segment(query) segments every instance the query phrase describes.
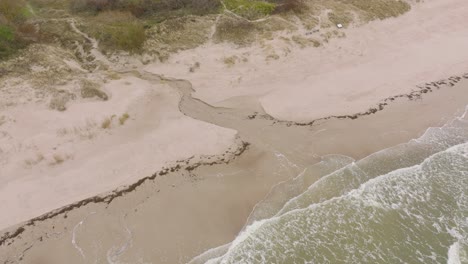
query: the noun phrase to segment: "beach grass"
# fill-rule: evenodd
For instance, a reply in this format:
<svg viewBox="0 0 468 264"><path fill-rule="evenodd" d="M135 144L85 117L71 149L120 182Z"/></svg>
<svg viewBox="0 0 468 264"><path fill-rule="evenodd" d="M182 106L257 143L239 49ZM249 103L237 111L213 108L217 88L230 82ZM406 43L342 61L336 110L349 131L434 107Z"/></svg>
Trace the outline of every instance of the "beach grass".
<svg viewBox="0 0 468 264"><path fill-rule="evenodd" d="M87 29L91 34L94 37L99 40L103 50L122 50L137 54L141 49L146 39L146 35L143 23L129 12L113 11L100 12L97 16L90 17Z"/></svg>
<svg viewBox="0 0 468 264"><path fill-rule="evenodd" d="M276 4L268 2L261 1L243 0L224 0L223 2L227 9L239 15L248 19L256 19L270 15L276 8Z"/></svg>
<svg viewBox="0 0 468 264"><path fill-rule="evenodd" d="M92 47L64 23L53 19L76 17L80 23L78 25L81 30L99 41L101 51L106 54L122 51L130 53L146 53L154 55L162 61L166 59L173 53L181 50L194 48L209 41L211 27L215 26L216 30L213 36L214 42L229 42L239 46L248 45L256 41L272 38L275 31L280 31L286 29L275 18L291 21L301 20L304 27L309 30L316 28L329 28L337 24L347 26L353 23L367 22L372 20L398 16L408 11L411 7L407 2L399 0L316 0L312 1L296 0L192 0L131 0L125 1L97 0L0 0L0 60L6 59L31 43L54 43L71 50L77 50L77 45L82 46L86 53ZM250 22L270 16L266 24L261 21ZM78 60L86 64L87 58L78 56ZM217 21L215 14L222 17ZM325 17L320 19L324 11ZM228 12L221 7L227 8Z"/></svg>
<svg viewBox="0 0 468 264"><path fill-rule="evenodd" d="M119 123L120 125L124 125L126 121L130 118L130 115L127 113L122 114L119 118Z"/></svg>

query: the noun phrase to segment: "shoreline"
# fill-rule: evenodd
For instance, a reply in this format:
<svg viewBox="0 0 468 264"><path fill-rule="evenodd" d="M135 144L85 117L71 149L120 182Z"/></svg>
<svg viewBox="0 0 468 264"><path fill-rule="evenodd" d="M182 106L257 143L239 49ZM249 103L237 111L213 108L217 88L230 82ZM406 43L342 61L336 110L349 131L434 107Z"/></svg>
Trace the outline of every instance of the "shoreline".
<svg viewBox="0 0 468 264"><path fill-rule="evenodd" d="M191 162L194 157L183 160L176 161L175 164L168 167L163 167L158 171L151 175L140 179L136 182L130 185L122 186L112 191L81 200L77 202L58 208L39 216L18 224L13 225L2 230L17 229L13 232L7 231L0 237L0 246L3 246L4 244L20 235L25 231L25 227L34 226L36 222L40 222L68 212L77 209L90 203L102 203L109 204L116 198L121 197L128 193L133 191L141 185L148 181L154 180L157 176L162 176L182 170L191 171L200 166L211 166L219 164L228 164L247 150L249 143L241 141L240 143L234 144L238 147L233 150L229 149L221 155L217 156L216 155L197 162ZM225 158L226 154L232 157ZM213 158L215 161L208 161ZM18 228L14 226L19 226Z"/></svg>
<svg viewBox="0 0 468 264"><path fill-rule="evenodd" d="M260 110L277 119L305 123L322 117L347 115L351 113L365 112L380 100L399 94L408 94L412 92L415 85L465 73L468 54L463 48L468 42L466 30L462 25L468 6L460 0L436 1L415 4L410 11L399 17L373 21L358 27L350 27L338 31L346 37L331 38L328 43L316 48L305 48L291 47L289 42L281 34L277 39L247 47L236 48L227 44L209 44L187 51L181 51L162 64L151 64L144 67L146 71L191 81L195 90L194 97L217 107L239 107ZM188 68L195 64L200 66L192 72ZM276 59L269 59L268 53L277 55Z"/></svg>
<svg viewBox="0 0 468 264"><path fill-rule="evenodd" d="M165 62L144 65L128 57L113 68L99 51L96 41L91 52L97 52L95 63L108 66L88 73L71 57L66 60L57 54L50 58L65 75L63 83L47 87L48 68L32 64L30 76L9 78L0 89L0 200L9 216L0 218L0 262L51 263L80 263L106 259L111 263L118 262L183 263L209 249L231 242L243 228L256 204L264 198L275 184L295 177L307 168L324 160L327 155L340 155L356 161L382 150L417 138L429 128L441 126L467 108L468 98L468 53L462 47L468 44L467 30L463 23L468 6L463 0L436 0L417 4L405 15L342 30L343 37L332 38L325 46L300 48L281 36L246 47L210 43L174 54ZM89 40L93 39L72 25L72 29ZM33 90L44 82L44 90Z"/></svg>
<svg viewBox="0 0 468 264"><path fill-rule="evenodd" d="M184 170L191 171L201 166L209 166L222 163L227 164L240 155L247 149L250 143L243 141L237 137L238 142L233 145L237 146L233 152L230 148L221 155L214 155L208 158L205 157L195 162L190 162L196 157L192 157L184 160L176 161L174 165L170 165L161 169L150 176L144 177L132 184L119 187L111 191L107 192L88 198L76 202L50 211L44 214L26 221L24 224L20 223L4 228L3 230L9 229L13 226L20 225L27 226L34 225L34 221L40 221L64 213L92 202L95 203L104 202L108 204L115 198L123 195L134 190L143 183L148 180L154 180L155 177L165 175L171 172L175 172L179 170ZM455 76L441 80L424 84L424 88L417 86L420 90L411 92L410 94L403 94L385 98L382 102L378 104L378 108L371 108L367 112L341 116L332 116L320 118L306 123L301 123L289 121L278 120L267 114L260 114L257 112L246 117L250 120L258 118L271 121L273 125L277 124L281 124L287 127L294 126L311 126L315 123L331 119L349 119L353 120L363 116L374 114L380 111L384 110L385 106L392 106L391 103L400 98L405 98L411 101L415 98L422 100L422 96L427 93L431 93L442 88L449 88L454 86L463 79L468 79L468 73L461 76ZM7 240L19 235L21 232L15 231L13 235L8 235L0 236L0 247ZM233 156L227 159L223 157L227 154ZM210 161L210 159L218 159L214 161ZM167 82L171 79L165 79ZM177 82L181 80L173 80Z"/></svg>
<svg viewBox="0 0 468 264"><path fill-rule="evenodd" d="M357 141L352 144L354 146L360 142L368 142L367 147L363 148L365 152L353 150L353 147L343 145L335 147L326 144L321 146L323 153L318 150L307 159L289 156L290 161L300 167L306 164L312 164L319 161L321 157L329 153L349 155L355 159L360 159L366 155L390 146L400 143L404 143L407 139L416 137L427 128L427 123L434 125L440 125L456 113L452 112L458 108L459 112L463 109L460 108L462 102L466 102L466 90L468 86L468 81L463 81L452 87L448 86L432 93L424 93L420 101L412 101L405 97L400 97L388 105L388 108L370 115L362 116L356 119L343 119L335 118L319 121L309 128L299 125L298 127L293 126L283 125L275 121L264 119L251 120L242 114L238 117L245 124L256 122L266 122L274 125L270 128L274 130L279 128L287 130L306 130L309 134L317 134L314 131L321 131L324 129L331 129L337 131L342 130L342 126L347 127L347 132L352 135L342 137L343 141L355 137ZM51 227L48 222L52 221L56 227L57 223L63 222L64 226L68 226L67 222L72 223L72 214L84 215L82 213L90 210L85 208L97 206L97 203L90 198L87 203L81 202L55 210L52 214L50 219L47 214L40 218L36 218L36 222L30 221L25 224L21 224L15 228L9 228L10 234L3 233L2 238L2 245L4 252L10 254L6 247L18 244L26 238L26 241L35 241L42 240L47 241L42 234L39 239L37 234L31 237L31 234L38 233L47 232ZM187 165L185 161L180 162L188 167L177 165L173 167L162 170L163 177L176 178L180 176L173 175L185 170L189 174L194 174L188 178L184 177L182 185L186 188L202 188L212 185L213 176L206 178L206 176L202 176L202 186L196 185L191 185L187 179L200 177L199 175L208 175L222 171L231 171L234 169L224 168L231 166L241 168L247 168L256 162L251 160L258 160L258 154L264 152L261 142L252 142L255 144L250 146L252 149L242 155L247 148L247 144L243 143L242 147L234 152L234 160L229 159L226 165L217 165L209 166L201 165L199 166ZM357 132L370 125L378 123L377 126L387 126L391 123L396 122L392 118L402 119L398 112L406 110L411 109L411 117L404 122L411 123L415 123L412 129L416 131L404 133L397 135L393 135L376 145L372 137L376 137L380 133L369 131L367 133ZM108 210L107 207L117 207L125 210L126 206L122 207L119 203L125 204L136 198L131 197L145 195L145 190L147 185L152 185L153 181L157 182L159 177L154 175L141 180L133 185L121 188L123 190L131 190L122 196L116 196L117 200L112 199L106 200L105 196L100 195L101 203L101 210ZM246 218L250 214L250 210L245 209L252 208L259 199L265 195L269 188L264 187L256 190L256 194L249 193L248 198L251 204L245 208L236 221L234 221L238 224L230 223L225 224L236 228L227 228L230 235L226 236L226 231L222 232L214 237L216 242L220 238L225 242L231 241L235 235L242 227ZM299 172L299 169L295 169L284 179L284 175L270 178L268 182L273 185L279 181L285 180ZM186 261L207 249L206 245L198 250L194 250L198 253L189 254L185 255ZM167 191L172 192L176 191L180 195L184 192L170 185ZM272 159L267 159L261 170L265 171L264 165L271 166ZM424 117L417 120L409 120L422 115L425 113ZM428 113L426 108L434 108L432 113ZM209 246L210 248L223 243L218 242ZM235 201L240 197L234 196L229 201ZM330 138L336 132L328 131ZM172 219L171 222L176 221L183 221L183 219ZM241 128L240 133L241 139L244 133ZM342 149L341 154L334 149ZM446 111L440 111L441 106ZM353 129L350 129L349 124L352 124ZM320 141L316 137L313 141ZM259 181L264 183L265 178ZM358 133L364 134L357 137ZM438 102L439 106L436 106L435 102ZM364 141L361 137L367 137ZM355 155L348 151L354 151ZM110 195L118 193L114 191ZM151 197L157 197L156 193ZM247 178L243 180L252 181ZM217 157L218 161L222 156ZM316 135L320 137L320 132ZM250 165L245 166L246 162ZM236 181L235 177L231 179ZM50 244L54 242L49 240ZM147 225L141 224L142 227ZM410 126L402 126L407 128ZM17 241L14 237L18 237ZM47 246L47 242L43 245ZM171 238L166 237L166 240ZM132 255L130 250L129 255ZM310 128L313 129L311 133ZM145 217L140 219L147 219ZM242 186L247 183L243 183Z"/></svg>

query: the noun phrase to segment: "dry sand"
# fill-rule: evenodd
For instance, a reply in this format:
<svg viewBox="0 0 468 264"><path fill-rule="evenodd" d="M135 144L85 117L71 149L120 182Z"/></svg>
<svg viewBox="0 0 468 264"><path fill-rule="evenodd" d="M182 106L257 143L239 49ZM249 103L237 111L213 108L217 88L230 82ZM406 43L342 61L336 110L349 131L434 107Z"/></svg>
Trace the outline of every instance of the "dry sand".
<svg viewBox="0 0 468 264"><path fill-rule="evenodd" d="M25 226L21 234L5 241L10 245L0 247L0 256L5 260L13 261L21 259L23 263L101 263L185 263L204 251L230 242L242 228L254 205L263 198L276 183L296 176L309 166L321 160L323 155L332 154L346 155L358 160L376 151L418 137L429 127L442 125L455 116L464 112L468 98L468 80L461 80L459 84L426 94L420 99L410 101L406 98L398 98L383 111L353 119L348 118L317 121L313 126L302 126L290 125L263 118L248 119L243 115L229 109L214 108L195 100L184 98L181 109L192 109L197 118L217 124L229 124L238 129L241 137L250 141L252 145L240 156L226 165L201 166L194 170L183 169L145 182L125 195L116 197L111 203L101 202L92 202L74 209L68 209L54 216L36 220ZM8 230L14 232L18 227ZM323 175L317 174L315 179ZM49 254L52 249L55 253Z"/></svg>
<svg viewBox="0 0 468 264"><path fill-rule="evenodd" d="M290 46L282 40L277 40L272 47L257 46L234 50L228 45L211 45L183 52L170 58L169 63L151 65L147 67L148 71L173 77L187 79L192 83L196 91L194 97L216 106L232 106L238 103L236 97L254 97L250 100L258 100L267 113L279 119L303 122L333 115L340 115L364 111L384 98L397 94L410 92L418 84L466 72L468 63L468 30L465 25L467 20L468 4L463 0L431 0L415 5L410 12L398 18L376 21L360 27L343 30L346 34L345 38L333 39L322 47L289 50ZM265 50L272 49L281 57L277 60L265 60ZM193 73L188 74L188 67L198 61L201 67ZM237 56L236 64L226 65L223 59ZM280 56L285 52L288 56Z"/></svg>
<svg viewBox="0 0 468 264"><path fill-rule="evenodd" d="M64 112L55 111L42 104L24 104L8 109L0 113L8 119L0 128L3 137L1 142L0 193L0 202L5 213L0 218L1 229L79 200L132 183L145 176L151 175L167 163L197 155L209 155L220 154L234 144L236 131L220 127L190 118L179 112L178 107L180 96L179 92L165 84L151 82L131 76L108 82L103 88L110 96L108 101L84 100L69 104ZM119 119L126 113L129 117L122 125ZM107 119L112 119L108 128L103 128Z"/></svg>
<svg viewBox="0 0 468 264"><path fill-rule="evenodd" d="M411 12L399 18L373 22L360 28L346 29L346 38L335 40L321 48L294 49L278 60L265 60L265 52L257 46L238 49L222 44L211 44L175 55L167 63L147 65L145 71L190 81L195 89L194 96L203 101L191 99L188 82L161 80L149 74L119 74L121 79L108 81L102 89L111 96L106 102L87 99L72 101L64 112L51 111L43 102L25 102L0 107L0 202L2 206L0 229L10 226L76 201L132 183L157 171L166 164L193 156L216 155L237 147L236 135L252 144L246 152L226 165L202 166L192 170L183 169L145 182L136 189L110 202L95 202L56 215L9 228L0 248L0 260L30 263L70 263L117 262L183 263L207 249L230 242L241 229L253 207L276 182L293 177L326 154L339 154L358 159L379 150L418 137L427 127L441 125L465 108L468 98L466 76L468 61L468 29L464 25L468 11L468 3L463 0L433 0L416 5ZM424 95L409 102L405 96L390 101L383 111L357 118L318 120L311 126L299 126L270 118L303 122L333 115L351 115L369 110L386 97L413 92ZM415 85L439 80L453 75L459 76L457 86L442 85L440 91L433 85L428 95ZM223 59L235 55L239 58L233 66L226 65ZM288 49L279 39L274 47L279 53ZM197 61L202 66L192 73L187 69ZM121 125L118 119L126 112L130 118ZM103 122L114 115L110 127L103 128ZM20 229L21 236L11 235Z"/></svg>

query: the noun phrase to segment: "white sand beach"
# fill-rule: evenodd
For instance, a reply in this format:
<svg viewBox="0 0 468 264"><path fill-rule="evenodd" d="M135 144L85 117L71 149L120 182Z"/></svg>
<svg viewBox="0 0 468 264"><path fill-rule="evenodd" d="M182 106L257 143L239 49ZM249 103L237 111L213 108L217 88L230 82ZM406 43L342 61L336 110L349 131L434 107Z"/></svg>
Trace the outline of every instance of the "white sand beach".
<svg viewBox="0 0 468 264"><path fill-rule="evenodd" d="M281 40L274 41L273 48L279 54L288 52L287 56L282 56L277 60L266 60L261 47L251 47L240 49L234 49L228 45L210 45L183 52L170 58L169 63L149 65L146 70L151 72L189 80L196 91L193 96L215 106L231 106L236 103L235 97L251 97L259 101L266 112L277 119L304 122L327 116L348 114L365 111L383 99L394 95L411 92L417 85L467 72L468 52L465 48L468 42L467 30L465 25L468 6L463 0L433 0L414 5L411 11L401 17L372 22L356 28L342 29L347 37L332 40L322 47L288 50L288 45ZM231 66L225 64L222 58L238 56L238 62ZM192 73L187 73L188 67L196 62L200 63L200 69Z"/></svg>
<svg viewBox="0 0 468 264"><path fill-rule="evenodd" d="M142 260L157 259L154 263L184 263L206 250L232 241L242 228L254 206L267 194L272 186L297 175L304 164L319 162L324 155L337 154L359 159L385 148L417 138L429 127L442 125L464 111L468 100L468 29L467 25L468 2L464 0L428 0L412 4L412 10L401 16L340 29L346 36L334 38L318 47L299 47L281 39L283 32L268 42L239 47L224 43L210 43L174 54L166 61L147 64L128 62L128 70L121 65L84 75L84 70L72 60L63 62L71 77L99 83L107 99L98 96L69 100L64 111L51 110L49 97L37 99L28 82L16 77L0 83L0 229L9 230L4 242L14 243L11 248L1 244L0 253L11 259L15 258L22 238L8 238L21 223L68 205L127 186L183 160L189 162L204 162L210 166L184 170L173 177L159 178L135 191L122 195L116 203L85 205L46 220L28 223L23 240L36 245L25 259L25 263L59 263L65 259L71 263L83 263L82 253L75 248L75 230L92 212L97 214L90 230L107 231L106 220L115 223L128 218L130 233L140 235L132 241L138 246L127 248L113 257L128 263L140 256ZM421 92L415 100L393 97L421 91L425 84L447 79L453 76L458 77L452 85L431 86L431 91ZM326 117L356 115L377 107L387 98L392 98L382 111L355 119ZM120 238L111 227L109 238L103 235L103 252L118 251L113 243ZM242 140L253 144L249 150L229 162L224 154L242 147ZM58 94L79 93L80 85L72 81L56 87ZM278 172L280 157L289 157L299 165L282 174ZM194 99L188 97L187 87L180 87L177 78L192 85ZM47 240L50 230L64 229L56 238ZM43 253L60 246L62 250L53 257ZM293 122L305 123L320 119L314 126L300 126ZM91 243L94 237L88 233L82 240ZM39 67L31 66L32 75L42 71ZM215 156L224 162L210 164ZM182 98L190 102L182 109ZM299 29L300 34L309 34L305 29ZM269 52L279 56L266 57ZM98 251L96 258L105 256Z"/></svg>

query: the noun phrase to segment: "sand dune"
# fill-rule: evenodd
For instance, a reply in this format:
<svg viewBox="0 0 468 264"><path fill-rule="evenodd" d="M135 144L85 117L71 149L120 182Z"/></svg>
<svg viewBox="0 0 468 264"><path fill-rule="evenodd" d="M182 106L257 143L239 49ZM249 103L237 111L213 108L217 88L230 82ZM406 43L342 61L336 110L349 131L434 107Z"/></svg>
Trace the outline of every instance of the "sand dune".
<svg viewBox="0 0 468 264"><path fill-rule="evenodd" d="M148 71L187 79L192 82L196 90L195 97L217 106L233 106L232 98L241 96L253 97L259 101L267 113L279 119L295 121L308 121L318 118L334 115L340 115L364 111L386 97L412 91L416 85L432 80L436 80L466 72L468 63L468 30L465 25L468 8L467 2L462 0L433 0L414 5L412 10L401 17L372 22L363 26L344 30L346 37L332 40L320 48L295 49L278 60L266 60L262 47L252 47L234 50L228 45L210 45L193 50L183 52L171 58L169 63L147 66ZM279 40L271 45L278 55L285 52L287 45ZM193 73L187 74L187 66L199 61L201 68ZM222 58L236 56L240 59L232 66L227 66Z"/></svg>

